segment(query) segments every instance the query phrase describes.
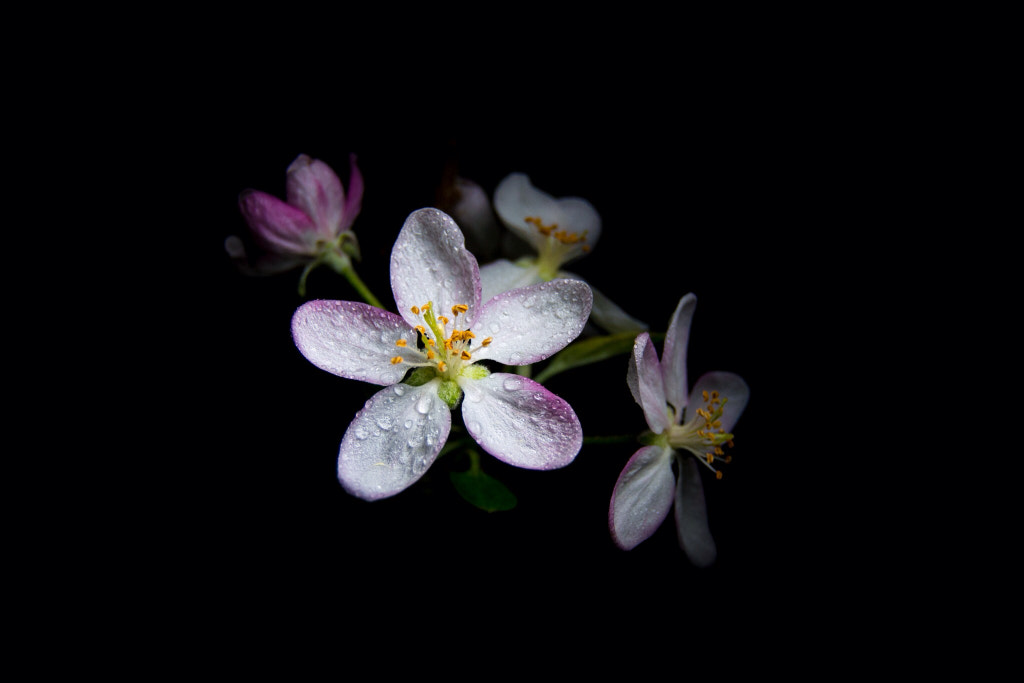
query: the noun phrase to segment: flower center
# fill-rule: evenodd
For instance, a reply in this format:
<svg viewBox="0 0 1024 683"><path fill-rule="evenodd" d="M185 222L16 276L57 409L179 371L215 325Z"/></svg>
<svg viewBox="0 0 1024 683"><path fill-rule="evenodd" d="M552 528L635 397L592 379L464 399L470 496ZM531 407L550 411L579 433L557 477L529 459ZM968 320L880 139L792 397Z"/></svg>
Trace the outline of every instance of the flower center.
<svg viewBox="0 0 1024 683"><path fill-rule="evenodd" d="M720 396L716 390L709 394L706 390L702 395L703 405L696 409L694 416L684 424L671 426L668 433L668 443L671 448L689 450L721 479L723 475L715 466L716 461L727 463L731 462L731 456L725 455L721 445L733 446L733 434L725 432L721 424L721 415L728 399Z"/></svg>
<svg viewBox="0 0 1024 683"><path fill-rule="evenodd" d="M526 222L534 226L541 235L548 238L539 251L538 263L540 267L541 275L546 279L553 279L557 274L558 269L567 259L567 254L578 247L584 254L590 251L590 246L585 244L587 237L587 230L581 233L571 232L558 228L558 224L545 225L540 217L525 217Z"/></svg>
<svg viewBox="0 0 1024 683"><path fill-rule="evenodd" d="M458 317L468 311L468 306L464 304L457 304L451 308L451 319L444 315L435 315L431 301L420 307L414 306L410 309L413 314L422 318L424 324L414 326L419 335L414 345L407 338L401 338L396 341L396 346L400 349L399 354L391 358L390 362L395 365L403 363L413 367L431 369L445 380L454 380L461 375L466 368L473 363L470 349L476 336L471 330L460 328ZM490 336L480 342L480 346L488 346L492 340Z"/></svg>

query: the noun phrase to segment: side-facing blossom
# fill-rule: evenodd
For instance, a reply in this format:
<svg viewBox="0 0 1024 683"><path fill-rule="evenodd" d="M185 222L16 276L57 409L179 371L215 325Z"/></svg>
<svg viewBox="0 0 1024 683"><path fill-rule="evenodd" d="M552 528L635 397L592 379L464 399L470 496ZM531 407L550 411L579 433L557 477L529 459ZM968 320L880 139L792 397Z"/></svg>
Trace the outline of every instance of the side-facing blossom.
<svg viewBox="0 0 1024 683"><path fill-rule="evenodd" d="M339 272L350 267L350 256L358 256L358 242L351 228L361 209L363 182L354 154L350 155L349 187L347 193L338 175L324 162L301 153L288 167L286 173L286 199L282 200L265 192L249 189L239 195L239 208L250 230L250 234L258 249L256 254L246 254L242 238L230 236L224 243L228 253L248 271L255 274L268 274L280 272L302 265L313 266L326 263Z"/></svg>
<svg viewBox="0 0 1024 683"><path fill-rule="evenodd" d="M480 360L518 366L543 360L563 348L581 332L593 305L589 286L575 280L557 280L512 290L483 303L477 259L465 247L463 235L451 217L436 209L421 209L408 216L391 253L391 284L399 315L358 302L314 300L299 306L292 319L292 333L297 348L313 365L339 376L385 386L368 400L347 428L340 447L337 476L347 492L369 501L394 495L416 482L432 464L449 436L452 410L460 405L465 428L484 450L506 463L529 469L546 470L565 466L575 458L582 444L581 423L569 404L534 381L518 375L490 371Z"/></svg>
<svg viewBox="0 0 1024 683"><path fill-rule="evenodd" d="M537 254L515 260L499 259L481 267L484 300L513 288L561 278L583 280L579 275L563 270L562 266L583 256L592 250L597 242L602 230L601 218L591 203L579 197L555 198L533 186L528 176L522 173L512 173L500 182L494 193L493 209L502 223L515 235L527 243ZM637 331L647 329L647 325L631 316L600 292L591 286L594 299L592 320L608 332Z"/></svg>
<svg viewBox="0 0 1024 683"><path fill-rule="evenodd" d="M679 544L696 566L707 566L714 562L717 552L708 524L703 486L699 469L701 464L721 477L715 463L730 461L722 446L732 446L732 430L748 402L749 388L739 375L726 372L710 372L700 377L687 394L686 352L696 297L691 293L681 298L667 329L661 361L648 333L638 334L627 372L627 382L636 401L642 408L650 431L643 436L643 445L628 461L614 487L609 510L609 524L613 540L621 549L630 550L656 532L673 507ZM673 474L673 461L677 464L677 473Z"/></svg>

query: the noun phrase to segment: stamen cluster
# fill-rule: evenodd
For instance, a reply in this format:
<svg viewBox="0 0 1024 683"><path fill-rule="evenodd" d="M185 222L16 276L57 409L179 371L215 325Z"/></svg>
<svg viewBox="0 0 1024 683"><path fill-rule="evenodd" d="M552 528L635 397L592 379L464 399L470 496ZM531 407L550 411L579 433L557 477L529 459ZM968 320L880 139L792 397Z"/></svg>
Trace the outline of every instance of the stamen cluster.
<svg viewBox="0 0 1024 683"><path fill-rule="evenodd" d="M457 320L459 315L468 312L468 306L464 304L455 304L451 309L452 318L442 315L435 316L432 302L428 302L422 306L412 306L410 310L414 315L421 316L425 323L414 326L419 335L417 349L392 357L390 363L395 364L404 363L416 367L435 367L439 373L456 376L463 362L471 361L472 357L469 350L476 335L469 329L459 329ZM404 338L396 341L396 346L404 349L408 347L408 341ZM487 347L493 340L490 336L481 341L481 346ZM448 332L448 324L452 324L452 331Z"/></svg>

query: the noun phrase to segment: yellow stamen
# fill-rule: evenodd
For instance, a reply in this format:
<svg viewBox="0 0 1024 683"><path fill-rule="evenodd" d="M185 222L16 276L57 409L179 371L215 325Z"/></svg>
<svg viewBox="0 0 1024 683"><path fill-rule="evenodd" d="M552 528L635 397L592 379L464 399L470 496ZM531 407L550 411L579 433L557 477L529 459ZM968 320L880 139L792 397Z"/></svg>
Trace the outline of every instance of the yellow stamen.
<svg viewBox="0 0 1024 683"><path fill-rule="evenodd" d="M416 306L415 305L410 308L411 312L415 315L419 315L420 313L420 309Z"/></svg>
<svg viewBox="0 0 1024 683"><path fill-rule="evenodd" d="M400 356L396 356L390 359L391 365L395 365L402 362L404 357Z"/></svg>
<svg viewBox="0 0 1024 683"><path fill-rule="evenodd" d="M493 340L493 338L492 337L488 337L483 340L481 344L485 347L489 345Z"/></svg>
<svg viewBox="0 0 1024 683"><path fill-rule="evenodd" d="M457 304L452 307L452 311L453 315L457 317L459 313L464 313L468 311L468 305L462 304Z"/></svg>
<svg viewBox="0 0 1024 683"><path fill-rule="evenodd" d="M443 372L447 371L447 366L445 362L443 361L439 361L437 365L439 371Z"/></svg>
<svg viewBox="0 0 1024 683"><path fill-rule="evenodd" d="M403 338L396 340L395 344L399 347L406 347L407 345L407 340Z"/></svg>
<svg viewBox="0 0 1024 683"><path fill-rule="evenodd" d="M414 327L419 333L425 337L426 337L427 333L426 328L422 325L418 325Z"/></svg>
<svg viewBox="0 0 1024 683"><path fill-rule="evenodd" d="M433 360L436 356L435 352L432 350L428 349L426 355L428 360Z"/></svg>
<svg viewBox="0 0 1024 683"><path fill-rule="evenodd" d="M449 319L447 317L443 316L438 316L437 318L443 325L447 325L449 323Z"/></svg>
<svg viewBox="0 0 1024 683"><path fill-rule="evenodd" d="M464 350L463 349L460 356L462 360L470 360L471 358L470 354Z"/></svg>

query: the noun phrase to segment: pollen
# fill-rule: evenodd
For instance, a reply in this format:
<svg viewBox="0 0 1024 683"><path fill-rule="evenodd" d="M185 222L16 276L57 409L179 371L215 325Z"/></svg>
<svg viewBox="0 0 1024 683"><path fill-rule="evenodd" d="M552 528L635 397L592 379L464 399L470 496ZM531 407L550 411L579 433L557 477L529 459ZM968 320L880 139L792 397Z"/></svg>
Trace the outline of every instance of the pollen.
<svg viewBox="0 0 1024 683"><path fill-rule="evenodd" d="M403 361L403 357L401 356L395 356L390 359L390 363L393 365L397 365Z"/></svg>
<svg viewBox="0 0 1024 683"><path fill-rule="evenodd" d="M447 371L447 364L443 361L439 361L437 365L439 371L443 372Z"/></svg>
<svg viewBox="0 0 1024 683"><path fill-rule="evenodd" d="M407 345L407 340L403 338L396 340L395 344L399 347L406 347Z"/></svg>
<svg viewBox="0 0 1024 683"><path fill-rule="evenodd" d="M481 345L485 347L490 345L494 338L490 337L486 337L481 343Z"/></svg>
<svg viewBox="0 0 1024 683"><path fill-rule="evenodd" d="M464 304L457 304L452 307L452 311L453 315L457 317L461 313L466 313L468 310L468 305Z"/></svg>
<svg viewBox="0 0 1024 683"><path fill-rule="evenodd" d="M467 351L463 350L460 355L461 360L471 360L471 356L470 355Z"/></svg>
<svg viewBox="0 0 1024 683"><path fill-rule="evenodd" d="M411 312L415 315L420 315L420 308L415 305L410 308Z"/></svg>

